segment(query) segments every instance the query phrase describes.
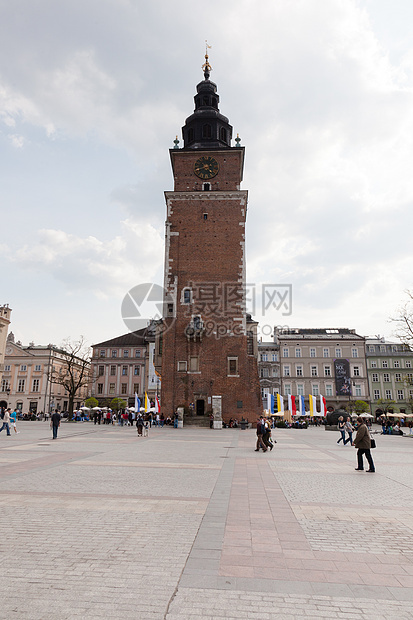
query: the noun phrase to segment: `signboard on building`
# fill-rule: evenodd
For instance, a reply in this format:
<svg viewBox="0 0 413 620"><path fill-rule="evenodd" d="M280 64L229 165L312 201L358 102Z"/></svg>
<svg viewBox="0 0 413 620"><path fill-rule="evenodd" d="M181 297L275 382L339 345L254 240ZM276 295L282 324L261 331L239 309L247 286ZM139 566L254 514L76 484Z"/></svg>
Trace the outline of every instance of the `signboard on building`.
<svg viewBox="0 0 413 620"><path fill-rule="evenodd" d="M336 389L336 396L351 396L351 387L350 368L349 359L335 359L334 362L335 379Z"/></svg>

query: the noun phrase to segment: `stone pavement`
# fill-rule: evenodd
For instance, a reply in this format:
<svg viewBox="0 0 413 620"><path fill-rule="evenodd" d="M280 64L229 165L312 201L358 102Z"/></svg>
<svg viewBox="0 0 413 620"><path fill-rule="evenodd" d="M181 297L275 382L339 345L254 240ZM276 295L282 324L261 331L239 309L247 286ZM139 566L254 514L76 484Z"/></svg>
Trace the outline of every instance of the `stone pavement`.
<svg viewBox="0 0 413 620"><path fill-rule="evenodd" d="M356 620L413 618L413 438L379 437L373 454L378 473L356 472L356 449L336 444L337 434L318 429L274 431L278 442L271 453L254 453L254 431L194 429L152 429L149 438L138 438L135 428L96 426L90 423L62 424L57 441L52 441L47 423L20 422L20 435L0 436L0 618L24 620L115 619L159 620L348 618Z"/></svg>

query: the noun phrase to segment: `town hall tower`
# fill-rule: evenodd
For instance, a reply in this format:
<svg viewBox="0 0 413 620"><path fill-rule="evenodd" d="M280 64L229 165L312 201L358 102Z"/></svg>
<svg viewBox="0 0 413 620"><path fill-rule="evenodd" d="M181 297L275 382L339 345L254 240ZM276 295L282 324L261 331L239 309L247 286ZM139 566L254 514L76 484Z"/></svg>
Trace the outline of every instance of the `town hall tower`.
<svg viewBox="0 0 413 620"><path fill-rule="evenodd" d="M174 181L174 190L165 192L167 211L165 241L164 307L163 332L159 341L162 380L161 409L165 416L170 415L180 407L185 410L185 417L199 418L214 413L216 423L230 418L255 420L255 416L261 412L260 393L257 365L256 324L246 312L245 228L248 192L241 189L245 151L236 138L236 146L231 146L232 128L227 118L220 113L217 86L209 79L211 68L206 54L204 68L204 80L198 84L193 114L187 118L182 130L183 148L179 148L177 139L170 152Z"/></svg>

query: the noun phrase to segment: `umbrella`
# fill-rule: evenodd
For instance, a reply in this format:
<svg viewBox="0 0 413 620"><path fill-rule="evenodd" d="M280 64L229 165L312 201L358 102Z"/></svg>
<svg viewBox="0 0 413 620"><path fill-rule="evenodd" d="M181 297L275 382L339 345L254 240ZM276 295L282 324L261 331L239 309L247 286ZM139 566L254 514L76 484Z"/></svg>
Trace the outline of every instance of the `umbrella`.
<svg viewBox="0 0 413 620"><path fill-rule="evenodd" d="M86 411L86 410L90 410L90 408L85 406L83 406L79 409Z"/></svg>
<svg viewBox="0 0 413 620"><path fill-rule="evenodd" d="M93 407L92 410L96 411L100 411L102 409L99 407Z"/></svg>

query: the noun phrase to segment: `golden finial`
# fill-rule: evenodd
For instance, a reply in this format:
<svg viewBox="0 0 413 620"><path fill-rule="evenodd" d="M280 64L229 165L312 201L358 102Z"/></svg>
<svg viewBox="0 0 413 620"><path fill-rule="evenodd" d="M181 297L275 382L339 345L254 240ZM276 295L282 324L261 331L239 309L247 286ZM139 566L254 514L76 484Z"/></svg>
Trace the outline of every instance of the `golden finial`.
<svg viewBox="0 0 413 620"><path fill-rule="evenodd" d="M208 56L208 49L211 49L212 46L208 45L207 40L205 40L206 48L205 59L205 63L201 66L204 71L204 75L206 80L208 80L210 75L210 71L212 71L212 68L209 63Z"/></svg>

